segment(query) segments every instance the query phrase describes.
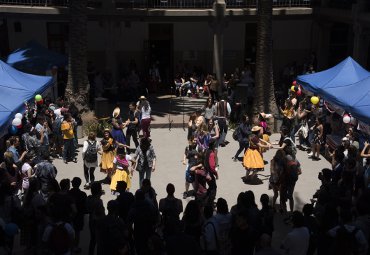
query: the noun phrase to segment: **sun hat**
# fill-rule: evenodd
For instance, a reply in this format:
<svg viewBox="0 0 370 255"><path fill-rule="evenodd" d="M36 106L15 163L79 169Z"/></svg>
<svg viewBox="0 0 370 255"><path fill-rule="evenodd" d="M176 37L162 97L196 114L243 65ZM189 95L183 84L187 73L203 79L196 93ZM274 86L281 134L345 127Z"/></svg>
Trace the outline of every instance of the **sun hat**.
<svg viewBox="0 0 370 255"><path fill-rule="evenodd" d="M261 129L261 127L259 126L254 126L251 131L254 132L260 131Z"/></svg>

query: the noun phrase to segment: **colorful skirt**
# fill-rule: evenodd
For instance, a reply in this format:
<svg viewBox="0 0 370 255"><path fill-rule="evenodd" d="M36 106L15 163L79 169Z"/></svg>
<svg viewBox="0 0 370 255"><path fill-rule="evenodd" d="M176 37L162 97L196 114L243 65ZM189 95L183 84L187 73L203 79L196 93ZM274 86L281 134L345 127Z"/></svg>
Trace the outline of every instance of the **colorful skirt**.
<svg viewBox="0 0 370 255"><path fill-rule="evenodd" d="M249 170L263 170L264 168L264 162L262 157L260 153L257 149L252 149L248 148L244 155L243 162L244 167Z"/></svg>
<svg viewBox="0 0 370 255"><path fill-rule="evenodd" d="M129 172L128 170L124 170L116 169L116 170L111 180L110 189L115 191L116 190L117 182L120 181L125 181L127 184L127 189L130 189L131 185L131 181Z"/></svg>
<svg viewBox="0 0 370 255"><path fill-rule="evenodd" d="M109 151L103 151L101 161L101 171L104 172L108 172L108 171L113 169L113 162L115 155L113 150Z"/></svg>
<svg viewBox="0 0 370 255"><path fill-rule="evenodd" d="M122 144L126 144L126 138L122 129L118 129L112 128L111 134L114 140L117 142Z"/></svg>
<svg viewBox="0 0 370 255"><path fill-rule="evenodd" d="M263 134L262 139L263 140L266 142L270 143L269 135L267 134ZM261 153L263 153L267 151L269 149L265 148L260 148Z"/></svg>

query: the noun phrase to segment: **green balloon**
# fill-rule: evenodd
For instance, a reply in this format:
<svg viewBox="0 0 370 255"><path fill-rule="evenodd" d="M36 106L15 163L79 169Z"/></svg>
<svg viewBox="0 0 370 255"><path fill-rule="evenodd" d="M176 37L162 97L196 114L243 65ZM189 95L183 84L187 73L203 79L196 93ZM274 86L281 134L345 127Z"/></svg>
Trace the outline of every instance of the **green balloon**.
<svg viewBox="0 0 370 255"><path fill-rule="evenodd" d="M37 102L38 102L42 100L42 96L39 94L35 96L36 103Z"/></svg>

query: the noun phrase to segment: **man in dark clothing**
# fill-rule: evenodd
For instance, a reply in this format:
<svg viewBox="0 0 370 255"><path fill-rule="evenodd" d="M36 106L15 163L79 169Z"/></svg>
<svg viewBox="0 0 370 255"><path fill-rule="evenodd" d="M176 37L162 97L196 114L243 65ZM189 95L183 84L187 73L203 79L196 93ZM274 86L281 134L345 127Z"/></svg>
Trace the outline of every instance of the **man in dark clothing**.
<svg viewBox="0 0 370 255"><path fill-rule="evenodd" d="M118 216L118 202L115 200L110 200L107 205L108 215L103 218L97 222L96 234L97 238L97 255L114 254L126 254L128 247L128 230L122 219Z"/></svg>
<svg viewBox="0 0 370 255"><path fill-rule="evenodd" d="M173 184L169 183L166 188L167 194L168 194L166 198L161 199L159 203L159 210L162 214L162 218L163 230L165 235L169 235L174 232L174 228L180 223L180 218L179 216L182 211L183 213L183 208L182 201L174 197L175 188Z"/></svg>
<svg viewBox="0 0 370 255"><path fill-rule="evenodd" d="M127 127L126 136L126 141L128 146L130 147L130 142L132 136L136 148L139 144L138 139L138 132L137 134L139 122L139 117L140 113L136 110L136 103L132 102L131 102L129 106L128 120L126 122Z"/></svg>
<svg viewBox="0 0 370 255"><path fill-rule="evenodd" d="M74 251L76 252L80 252L82 248L79 248L80 235L80 231L82 231L84 226L84 217L87 212L86 205L86 200L87 196L86 193L80 190L81 180L79 177L74 177L72 181L72 188L68 193L73 199L76 206L77 212L75 217L73 221L73 225L75 232L75 240Z"/></svg>
<svg viewBox="0 0 370 255"><path fill-rule="evenodd" d="M254 254L255 245L258 238L258 234L248 222L248 211L242 210L237 213L233 227L232 227L230 236L232 244L232 255L250 255Z"/></svg>
<svg viewBox="0 0 370 255"><path fill-rule="evenodd" d="M148 248L147 241L150 236L154 233L154 228L157 222L158 216L158 210L149 202L145 199L145 195L142 190L138 190L135 194L135 201L128 215L127 222L130 229L134 228L133 233L135 241L135 245L136 251L138 255L144 255L148 254Z"/></svg>
<svg viewBox="0 0 370 255"><path fill-rule="evenodd" d="M44 197L46 197L48 193L49 189L49 183L51 180L55 180L57 174L57 170L53 164L48 161L49 156L48 155L44 155L44 159L35 166L35 175L38 179L40 183L41 187L41 191Z"/></svg>
<svg viewBox="0 0 370 255"><path fill-rule="evenodd" d="M127 187L127 183L124 181L118 181L117 184L116 190L119 194L119 195L116 200L117 201L118 209L118 214L120 218L126 222L127 221L127 217L130 209L135 200L134 195L130 192L126 191Z"/></svg>

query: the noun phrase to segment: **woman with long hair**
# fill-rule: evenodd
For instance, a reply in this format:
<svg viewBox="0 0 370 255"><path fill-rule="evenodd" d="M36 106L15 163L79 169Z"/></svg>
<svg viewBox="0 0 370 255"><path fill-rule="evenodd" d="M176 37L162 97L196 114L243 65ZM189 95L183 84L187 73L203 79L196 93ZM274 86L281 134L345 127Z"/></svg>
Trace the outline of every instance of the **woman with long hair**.
<svg viewBox="0 0 370 255"><path fill-rule="evenodd" d="M19 191L21 187L20 183L21 179L18 169L19 168L15 165L13 157L13 153L9 151L8 151L4 153L4 162L0 164L0 168L4 169L5 171L5 179L1 181L6 181L10 183L12 190L13 194L18 194Z"/></svg>
<svg viewBox="0 0 370 255"><path fill-rule="evenodd" d="M215 112L214 103L211 97L209 97L206 102L202 109L204 112L204 117L206 121L207 125L209 121L215 116Z"/></svg>
<svg viewBox="0 0 370 255"><path fill-rule="evenodd" d="M207 148L208 150L209 143L211 139L211 137L209 133L207 125L204 123L202 123L198 128L195 136L197 140L197 150L200 152L204 152Z"/></svg>
<svg viewBox="0 0 370 255"><path fill-rule="evenodd" d="M187 140L190 141L190 140L194 135L196 131L197 128L196 123L197 118L197 114L195 112L191 114L189 118L188 125L188 129Z"/></svg>
<svg viewBox="0 0 370 255"><path fill-rule="evenodd" d="M314 128L313 126L314 138L311 149L312 149L312 157L311 155L312 160L320 160L320 150L322 145L324 145L324 136L323 138L324 132L323 121L321 118L317 118L316 121Z"/></svg>
<svg viewBox="0 0 370 255"><path fill-rule="evenodd" d="M218 147L218 142L220 135L220 129L218 125L217 120L215 118L211 118L208 123L208 131L211 137L211 139L214 143L216 151Z"/></svg>
<svg viewBox="0 0 370 255"><path fill-rule="evenodd" d="M22 162L23 162L21 169L22 187L22 193L25 194L26 194L30 184L29 185L30 179L31 177L35 176L35 172L31 165L32 162L32 158L30 154L26 154L23 158Z"/></svg>
<svg viewBox="0 0 370 255"><path fill-rule="evenodd" d="M101 140L102 154L100 166L101 168L101 172L104 172L108 175L105 179L105 183L110 184L113 167L113 162L115 154L115 143L113 138L110 133L109 129L105 129L103 139Z"/></svg>
<svg viewBox="0 0 370 255"><path fill-rule="evenodd" d="M256 179L258 171L262 171L264 168L264 161L262 157L262 155L260 151L261 148L272 148L271 144L270 144L259 138L259 134L261 129L262 128L258 126L254 126L251 131L252 131L252 135L249 138L249 147L245 153L243 160L243 165L246 170L246 174L244 178L243 176L244 181L248 181Z"/></svg>
<svg viewBox="0 0 370 255"><path fill-rule="evenodd" d="M277 150L275 155L271 161L270 170L269 187L273 190L274 196L273 194L272 206L275 211L275 209L276 201L279 195L280 183L280 176L284 173L286 166L286 155L284 151L285 150Z"/></svg>
<svg viewBox="0 0 370 255"><path fill-rule="evenodd" d="M151 114L151 109L150 105L145 96L141 96L140 98L140 102L138 108L138 109L141 113L141 127L143 134L144 137L146 138L150 137L150 132Z"/></svg>
<svg viewBox="0 0 370 255"><path fill-rule="evenodd" d="M118 145L121 145L126 144L126 138L124 134L123 130L125 127L126 126L122 119L120 115L120 108L118 107L116 107L113 112L112 121L112 127L111 134L113 138Z"/></svg>

